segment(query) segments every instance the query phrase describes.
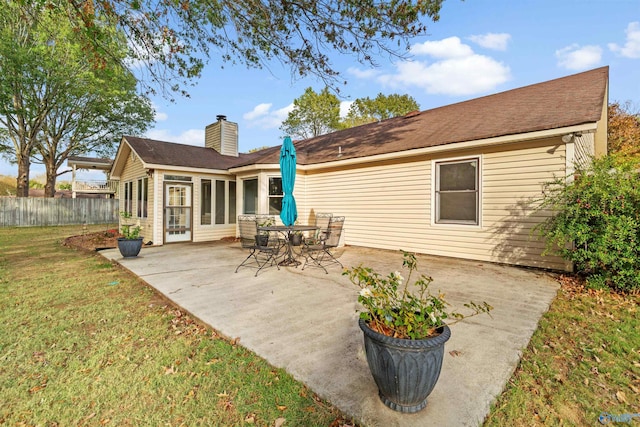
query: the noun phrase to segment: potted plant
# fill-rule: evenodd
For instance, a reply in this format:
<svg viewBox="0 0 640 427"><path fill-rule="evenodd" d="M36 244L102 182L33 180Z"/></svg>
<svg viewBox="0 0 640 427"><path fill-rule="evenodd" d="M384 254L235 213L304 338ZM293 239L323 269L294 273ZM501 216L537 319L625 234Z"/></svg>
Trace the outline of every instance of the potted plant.
<svg viewBox="0 0 640 427"><path fill-rule="evenodd" d="M303 232L299 230L294 230L289 233L289 239L291 243L292 246L298 246L302 245L303 239ZM300 223L296 220L294 224L294 225L298 225Z"/></svg>
<svg viewBox="0 0 640 427"><path fill-rule="evenodd" d="M462 319L492 310L491 306L485 302L478 304L471 302L463 305L472 311L466 315L449 311L443 294L433 295L428 289L433 279L423 274L411 285L410 278L417 269L416 255L402 250L404 267L409 268L406 282L398 270L384 277L369 267L359 266L344 270L343 274L361 289L357 299L364 309L360 312L359 325L363 332L367 361L379 391L379 396L385 405L400 412L415 413L426 407L427 399L439 378L444 354L444 345L451 335L446 319L453 319L452 324Z"/></svg>
<svg viewBox="0 0 640 427"><path fill-rule="evenodd" d="M256 244L259 246L268 246L269 235L269 231L259 231L259 234L255 236L256 240ZM258 227L269 227L275 225L275 219L270 216L266 216L262 218L258 218Z"/></svg>
<svg viewBox="0 0 640 427"><path fill-rule="evenodd" d="M118 248L122 256L126 258L135 257L139 254L143 243L143 237L140 236L141 226L128 223L131 218L131 213L127 212L121 212L120 215L123 219L124 222L121 226L121 232L123 237L118 237Z"/></svg>
<svg viewBox="0 0 640 427"><path fill-rule="evenodd" d="M301 245L303 240L303 236L301 231L293 231L289 236L292 246L299 246Z"/></svg>

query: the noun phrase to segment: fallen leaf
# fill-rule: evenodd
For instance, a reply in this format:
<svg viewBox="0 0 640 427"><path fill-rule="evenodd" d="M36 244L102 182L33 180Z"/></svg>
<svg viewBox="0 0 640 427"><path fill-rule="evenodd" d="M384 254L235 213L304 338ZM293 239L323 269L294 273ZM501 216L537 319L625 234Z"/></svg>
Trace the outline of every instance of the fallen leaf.
<svg viewBox="0 0 640 427"><path fill-rule="evenodd" d="M281 411L283 411L287 409L287 406L281 405L277 405L277 409Z"/></svg>
<svg viewBox="0 0 640 427"><path fill-rule="evenodd" d="M286 419L281 417L282 418L278 418L275 420L274 427L281 427L286 421Z"/></svg>
<svg viewBox="0 0 640 427"><path fill-rule="evenodd" d="M32 394L37 392L40 391L46 387L46 384L41 384L43 385L36 386L29 389L29 392L32 393Z"/></svg>
<svg viewBox="0 0 640 427"><path fill-rule="evenodd" d="M460 356L462 353L460 351L456 350L453 350L449 352L450 355L454 357Z"/></svg>
<svg viewBox="0 0 640 427"><path fill-rule="evenodd" d="M254 414L250 414L246 416L244 421L249 424L254 424L255 422L255 416Z"/></svg>
<svg viewBox="0 0 640 427"><path fill-rule="evenodd" d="M619 402L623 403L628 404L626 397L624 393L625 392L619 391L617 392L616 393L616 397Z"/></svg>

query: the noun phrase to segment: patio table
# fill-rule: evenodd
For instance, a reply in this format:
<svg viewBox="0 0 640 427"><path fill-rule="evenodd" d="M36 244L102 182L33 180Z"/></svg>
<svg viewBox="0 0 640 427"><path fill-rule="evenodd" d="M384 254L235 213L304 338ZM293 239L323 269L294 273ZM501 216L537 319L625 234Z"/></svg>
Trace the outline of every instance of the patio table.
<svg viewBox="0 0 640 427"><path fill-rule="evenodd" d="M297 267L301 262L296 259L297 257L293 249L293 246L291 241L291 237L294 232L314 231L319 229L319 227L314 225L300 225L286 226L282 225L280 226L270 226L258 227L258 231L277 232L283 235L287 244L283 258L278 265L294 265Z"/></svg>

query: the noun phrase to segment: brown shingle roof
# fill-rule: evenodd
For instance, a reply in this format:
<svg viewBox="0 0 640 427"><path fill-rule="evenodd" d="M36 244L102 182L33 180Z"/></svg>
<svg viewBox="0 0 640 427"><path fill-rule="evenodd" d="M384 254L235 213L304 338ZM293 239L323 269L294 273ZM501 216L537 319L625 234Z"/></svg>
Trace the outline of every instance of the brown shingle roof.
<svg viewBox="0 0 640 427"><path fill-rule="evenodd" d="M295 143L299 164L313 164L342 159L347 159L482 139L537 131L548 130L598 121L601 117L608 79L608 66L561 78L467 101L352 128L300 141ZM260 159L260 163L278 162L270 156ZM339 149L343 155L338 158Z"/></svg>
<svg viewBox="0 0 640 427"><path fill-rule="evenodd" d="M189 167L193 168L216 169L226 170L240 163L244 163L248 160L256 156L256 154L240 154L239 157L222 155L215 150L210 148L160 141L143 138L129 136L125 136L124 138L145 163L161 165Z"/></svg>
<svg viewBox="0 0 640 427"><path fill-rule="evenodd" d="M503 136L548 130L595 122L600 120L608 82L608 66L594 70L421 112L414 112L407 115L343 130L305 140L295 142L298 164L314 164L343 159L356 158ZM125 138L140 157L147 163L210 169L225 169L254 164L279 163L279 146L236 157L225 156L212 149L127 136Z"/></svg>

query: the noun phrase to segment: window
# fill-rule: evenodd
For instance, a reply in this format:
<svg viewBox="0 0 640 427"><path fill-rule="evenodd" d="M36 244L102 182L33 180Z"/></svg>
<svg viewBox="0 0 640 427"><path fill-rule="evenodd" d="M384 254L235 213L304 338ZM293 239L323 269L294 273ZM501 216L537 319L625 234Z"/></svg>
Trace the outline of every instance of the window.
<svg viewBox="0 0 640 427"><path fill-rule="evenodd" d="M230 181L229 184L229 224L235 224L236 222L236 181Z"/></svg>
<svg viewBox="0 0 640 427"><path fill-rule="evenodd" d="M211 223L211 191L212 193L211 180L209 179L201 179L201 225L210 225Z"/></svg>
<svg viewBox="0 0 640 427"><path fill-rule="evenodd" d="M282 187L282 177L270 177L269 180L269 215L275 215L280 213L282 209L283 190Z"/></svg>
<svg viewBox="0 0 640 427"><path fill-rule="evenodd" d="M123 211L130 215L132 215L133 211L132 202L133 204L133 183L134 182L130 181L124 183L124 209Z"/></svg>
<svg viewBox="0 0 640 427"><path fill-rule="evenodd" d="M148 214L148 178L144 177L146 178L139 179L137 183L138 196L137 199L137 213L139 218L147 218Z"/></svg>
<svg viewBox="0 0 640 427"><path fill-rule="evenodd" d="M225 224L225 219L226 203L225 205L226 197L226 182L223 180L215 180L215 224Z"/></svg>
<svg viewBox="0 0 640 427"><path fill-rule="evenodd" d="M435 162L435 224L460 224L479 225L479 219L479 158L439 162Z"/></svg>
<svg viewBox="0 0 640 427"><path fill-rule="evenodd" d="M243 181L243 193L244 197L243 204L244 214L257 214L258 198L258 179L249 179Z"/></svg>

